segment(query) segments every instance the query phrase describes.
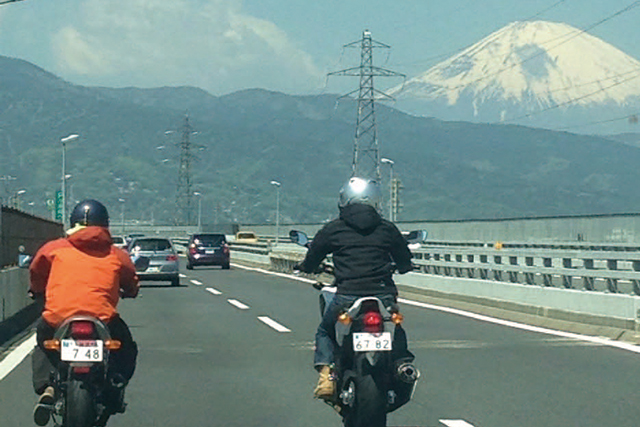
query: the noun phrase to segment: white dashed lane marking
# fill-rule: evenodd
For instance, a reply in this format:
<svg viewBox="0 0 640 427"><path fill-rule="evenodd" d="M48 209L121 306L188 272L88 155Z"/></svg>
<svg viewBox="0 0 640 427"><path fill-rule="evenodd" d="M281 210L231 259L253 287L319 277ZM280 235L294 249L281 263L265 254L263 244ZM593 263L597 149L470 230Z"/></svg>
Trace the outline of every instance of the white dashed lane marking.
<svg viewBox="0 0 640 427"><path fill-rule="evenodd" d="M463 420L439 420L440 422L448 427L474 427L473 425Z"/></svg>
<svg viewBox="0 0 640 427"><path fill-rule="evenodd" d="M207 291L214 295L220 295L223 293L216 289L209 287L205 289Z"/></svg>
<svg viewBox="0 0 640 427"><path fill-rule="evenodd" d="M191 283L195 285L202 286L203 284L203 283L197 280L191 280Z"/></svg>
<svg viewBox="0 0 640 427"><path fill-rule="evenodd" d="M282 325L277 322L266 316L259 316L258 319L275 330L279 332L285 333L286 332L291 332L291 330Z"/></svg>
<svg viewBox="0 0 640 427"><path fill-rule="evenodd" d="M235 299L228 299L227 301L232 305L239 309L244 310L246 310L250 308L250 307Z"/></svg>

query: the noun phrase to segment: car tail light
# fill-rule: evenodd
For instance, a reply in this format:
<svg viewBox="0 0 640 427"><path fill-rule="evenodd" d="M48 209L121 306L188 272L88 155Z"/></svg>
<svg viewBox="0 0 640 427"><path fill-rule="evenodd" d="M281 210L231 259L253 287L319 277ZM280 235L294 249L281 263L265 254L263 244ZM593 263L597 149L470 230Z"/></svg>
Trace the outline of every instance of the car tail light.
<svg viewBox="0 0 640 427"><path fill-rule="evenodd" d="M192 255L197 253L197 249L193 246L192 245L189 249L190 254L192 254Z"/></svg>
<svg viewBox="0 0 640 427"><path fill-rule="evenodd" d="M166 259L168 261L178 261L178 256L174 254L170 254L172 255L168 255Z"/></svg>
<svg viewBox="0 0 640 427"><path fill-rule="evenodd" d="M94 323L87 321L76 321L71 324L71 335L75 338L87 338L92 336L94 331Z"/></svg>
<svg viewBox="0 0 640 427"><path fill-rule="evenodd" d="M382 331L383 321L382 317L379 312L370 311L364 314L363 320L363 324L365 332L375 333Z"/></svg>
<svg viewBox="0 0 640 427"><path fill-rule="evenodd" d="M223 247L223 253L225 254L229 254L230 250L228 245L226 244L224 244Z"/></svg>

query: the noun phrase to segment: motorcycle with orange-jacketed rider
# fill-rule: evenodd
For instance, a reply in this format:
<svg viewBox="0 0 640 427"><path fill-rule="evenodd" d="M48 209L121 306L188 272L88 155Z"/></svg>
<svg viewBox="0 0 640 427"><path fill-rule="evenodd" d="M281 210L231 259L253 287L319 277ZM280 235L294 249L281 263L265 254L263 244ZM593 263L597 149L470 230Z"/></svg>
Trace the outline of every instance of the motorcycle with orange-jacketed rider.
<svg viewBox="0 0 640 427"><path fill-rule="evenodd" d="M393 223L385 220L379 215L380 189L376 181L354 177L340 190L340 217L326 224L310 242L305 233L293 230L290 234L292 241L308 248L305 259L293 269L308 273L317 273L327 255L332 254L334 286L317 285L322 294L320 299L322 319L316 334L314 365L319 374L319 380L314 395L332 405L340 414L346 427L385 427L387 414L401 407L411 399L419 374L413 363L414 356L408 349L407 340L397 302L397 290L392 277L393 272L404 273L412 270L411 255L407 241ZM412 233L422 239L424 233Z"/></svg>
<svg viewBox="0 0 640 427"><path fill-rule="evenodd" d="M108 229L109 219L106 207L98 201L88 199L76 205L70 216L71 228L66 231L67 236L47 243L41 247L30 262L30 294L43 304L43 313L36 326L37 345L32 356L34 390L39 396L33 415L35 423L40 426L47 425L52 420L57 427L84 427L105 426L110 416L125 411L124 391L135 370L137 347L128 327L116 310L120 297L136 298L139 290L139 282L136 272L137 268L124 251L114 246ZM141 258L135 262L148 265L149 260Z"/></svg>

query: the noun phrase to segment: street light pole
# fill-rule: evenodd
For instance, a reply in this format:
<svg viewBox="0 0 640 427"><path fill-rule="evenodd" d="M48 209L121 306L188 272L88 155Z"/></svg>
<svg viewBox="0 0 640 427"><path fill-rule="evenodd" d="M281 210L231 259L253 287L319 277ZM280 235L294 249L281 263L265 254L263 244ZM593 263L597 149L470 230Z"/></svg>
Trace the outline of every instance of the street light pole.
<svg viewBox="0 0 640 427"><path fill-rule="evenodd" d="M124 217L125 209L125 199L123 198L119 198L118 201L122 203L121 208L121 229L122 229L121 233L124 237L125 233L125 221Z"/></svg>
<svg viewBox="0 0 640 427"><path fill-rule="evenodd" d="M280 216L279 211L279 196L281 184L280 182L273 180L272 179L271 184L272 186L273 184L276 188L276 227L275 246L277 246L279 241L279 220Z"/></svg>
<svg viewBox="0 0 640 427"><path fill-rule="evenodd" d="M202 194L199 192L194 192L193 194L198 197L198 232L202 232L201 223L201 216L202 212L201 208L202 204Z"/></svg>
<svg viewBox="0 0 640 427"><path fill-rule="evenodd" d="M66 143L76 139L80 136L76 134L73 134L61 139L62 147L62 167L61 184L62 186L61 191L62 201L61 213L62 217L61 220L64 228L66 221Z"/></svg>
<svg viewBox="0 0 640 427"><path fill-rule="evenodd" d="M393 213L393 169L394 161L391 160L387 158L383 158L380 160L382 164L383 163L389 164L390 168L390 172L389 187L390 188L389 195L389 221L390 221L394 222L395 220Z"/></svg>

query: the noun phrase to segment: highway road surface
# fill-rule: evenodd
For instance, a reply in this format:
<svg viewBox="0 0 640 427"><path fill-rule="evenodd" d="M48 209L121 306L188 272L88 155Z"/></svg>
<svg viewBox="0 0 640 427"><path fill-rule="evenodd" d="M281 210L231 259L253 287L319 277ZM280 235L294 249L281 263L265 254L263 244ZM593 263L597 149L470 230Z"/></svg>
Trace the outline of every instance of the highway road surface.
<svg viewBox="0 0 640 427"><path fill-rule="evenodd" d="M318 321L318 293L303 281L232 265L231 271L213 267L184 272L180 288L161 282L144 282L139 298L121 302L120 310L140 347L138 369L127 391L128 411L111 419L108 426L237 427L340 427L341 421L331 408L311 397L317 374L312 368L313 339ZM640 422L640 348L632 346L613 347L607 342L492 322L460 312L444 311L412 299L401 304L410 344L423 375L412 402L389 417L389 426L468 427L637 427ZM27 337L21 346L18 342L0 363L0 427L32 426L32 410L35 399L30 380L30 349L34 339Z"/></svg>

